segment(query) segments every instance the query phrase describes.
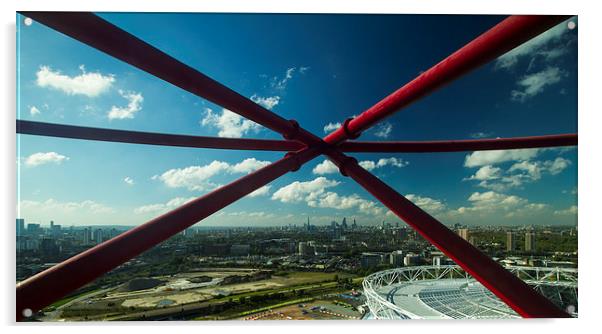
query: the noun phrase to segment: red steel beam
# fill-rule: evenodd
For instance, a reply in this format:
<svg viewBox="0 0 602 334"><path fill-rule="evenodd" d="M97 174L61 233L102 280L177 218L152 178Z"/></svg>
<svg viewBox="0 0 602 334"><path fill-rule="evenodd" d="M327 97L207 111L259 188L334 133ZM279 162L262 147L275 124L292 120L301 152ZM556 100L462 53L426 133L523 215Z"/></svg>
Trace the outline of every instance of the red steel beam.
<svg viewBox="0 0 602 334"><path fill-rule="evenodd" d="M77 139L169 146L221 149L257 150L272 151L296 151L306 146L298 141L236 138L225 138L185 135L180 135L89 127L67 125L21 120L17 120L16 128L18 133L25 134ZM390 141L380 142L346 141L337 146L343 152L411 153L446 152L490 150L534 148L547 147L572 146L577 145L577 134L556 135L489 139L426 141Z"/></svg>
<svg viewBox="0 0 602 334"><path fill-rule="evenodd" d="M135 253L132 257L160 242L285 173L289 170L293 170L320 153L313 147L279 161L227 186L221 188L152 221L138 227L35 276L19 284L17 291L18 306L17 317L24 308L39 309L53 301L52 297L58 298L127 260L117 249L126 249L127 254ZM53 28L142 69L188 91L207 99L281 133L287 138L295 138L310 144L323 144L317 137L302 129L295 122L287 121L250 101L231 90L165 54L115 26L89 13L30 13L23 13ZM359 132L385 117L396 109L413 101L475 67L486 61L487 48L477 52L472 49L472 59L469 53L455 58L465 59L452 66L439 66L443 63L454 63L454 59L446 60L438 65L442 70L419 77L418 93L415 88L406 89L405 98L392 98L380 103L376 109L379 113L364 113L354 120L346 122L342 130L344 135L331 134L328 143L337 143L344 139L356 136ZM367 183L361 183L361 171L354 171L354 167L343 166L345 173L354 174L357 181L364 186L377 185L380 181L370 174L363 176ZM530 27L532 35L520 40L509 38L515 45L507 48L504 52L541 32L532 33L539 28ZM495 38L496 32L485 44L503 44L505 38ZM289 161L288 169L275 171L273 166L283 161ZM522 22L522 28L506 35L528 30L530 24ZM537 312L533 313L525 311L518 306L526 316L537 316ZM138 234L137 238L144 237L142 241L136 242L132 234ZM208 208L197 208L194 204L205 204ZM394 203L380 198L388 207ZM381 182L382 192L386 194L386 185ZM546 20L540 20L536 25L543 25ZM92 274L80 270L87 267ZM263 173L262 177L246 179ZM60 292L48 291L59 287ZM332 155L343 154L333 150ZM251 187L242 181L254 183ZM270 179L263 183L257 179ZM20 303L29 300L29 305ZM512 21L513 16L503 22ZM219 203L217 209L212 202ZM178 223L179 218L187 221ZM403 220L403 214L396 212ZM114 265L109 267L103 261ZM490 277L488 283L496 279ZM402 197L389 188L392 193ZM551 312L544 312L547 317ZM552 24L548 18L547 24Z"/></svg>
<svg viewBox="0 0 602 334"><path fill-rule="evenodd" d="M533 318L561 318L570 316L521 280L442 224L434 218L359 165L356 160L347 156L335 149L328 149L325 154L340 168L341 173L352 178L426 239L453 260L472 276L480 282L519 314L524 317Z"/></svg>
<svg viewBox="0 0 602 334"><path fill-rule="evenodd" d="M219 188L188 203L92 248L60 263L19 283L16 290L16 314L17 320L22 320L24 309L31 309L34 313L76 289L90 282L99 276L124 263L134 257L241 198L290 171L296 170L303 164L312 159L321 153L317 148L307 148L295 153L290 153L283 158L227 185Z"/></svg>
<svg viewBox="0 0 602 334"><path fill-rule="evenodd" d="M281 134L287 139L298 139L306 143L316 144L320 142L320 138L299 127L296 122L287 120L261 106L195 69L181 62L149 44L92 13L86 12L34 12L22 11L21 14L116 58L132 65L191 93L208 100Z"/></svg>
<svg viewBox="0 0 602 334"><path fill-rule="evenodd" d="M577 134L563 134L557 135L488 139L462 140L422 141L399 141L377 142L347 141L343 142L337 146L342 152L365 152L398 153L413 153L446 152L473 151L492 150L518 149L569 146L577 146L578 138Z"/></svg>
<svg viewBox="0 0 602 334"><path fill-rule="evenodd" d="M168 134L99 128L67 125L21 120L17 120L16 128L18 133L25 134L77 139L104 141L154 145L201 148L224 149L252 150L273 151L296 151L301 149L306 146L298 141L282 140L247 139L239 138L221 138L200 136Z"/></svg>
<svg viewBox="0 0 602 334"><path fill-rule="evenodd" d="M518 46L571 16L511 16L495 26L408 83L353 119L347 120L343 126L326 136L323 140L330 144L337 144L347 139L353 139L360 135L361 131L365 130L402 108L429 94L448 83L488 62Z"/></svg>

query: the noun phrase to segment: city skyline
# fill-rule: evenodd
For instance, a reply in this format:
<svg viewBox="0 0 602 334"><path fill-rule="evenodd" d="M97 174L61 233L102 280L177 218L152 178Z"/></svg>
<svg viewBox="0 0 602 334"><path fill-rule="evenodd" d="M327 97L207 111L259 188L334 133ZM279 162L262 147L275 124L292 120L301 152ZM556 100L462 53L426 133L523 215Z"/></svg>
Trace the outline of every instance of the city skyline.
<svg viewBox="0 0 602 334"><path fill-rule="evenodd" d="M342 15L326 20L323 16L297 15L268 16L264 15L172 14L100 14L104 18L206 73L284 117L295 119L317 133L326 133L336 128L337 122L360 112L415 76L417 68L427 68L500 20L499 16L362 16ZM43 223L52 220L61 225L138 225L281 157L283 153L201 150L85 141L18 135L18 217ZM229 137L279 138L274 133L66 37L18 15L18 118L45 122L146 131ZM364 135L364 140L418 140L504 137L576 132L576 31L565 22L389 119ZM468 225L541 224L575 225L577 216L577 153L575 148L423 154L356 154L360 163L447 225L461 223ZM201 225L264 226L302 222L301 216L312 216L318 226L346 217L375 223L400 221L362 189L339 174L335 166L320 157L299 170L276 181L206 219ZM353 50L370 50L380 39L391 38L392 25L405 27L396 39L410 45L388 45L379 52ZM145 24L148 15L158 24L179 32L179 43L172 43L173 34L159 34ZM449 38L438 46L427 43L428 37L440 34L442 24L451 29ZM425 40L416 40L414 31L420 31ZM465 93L478 89L478 94Z"/></svg>

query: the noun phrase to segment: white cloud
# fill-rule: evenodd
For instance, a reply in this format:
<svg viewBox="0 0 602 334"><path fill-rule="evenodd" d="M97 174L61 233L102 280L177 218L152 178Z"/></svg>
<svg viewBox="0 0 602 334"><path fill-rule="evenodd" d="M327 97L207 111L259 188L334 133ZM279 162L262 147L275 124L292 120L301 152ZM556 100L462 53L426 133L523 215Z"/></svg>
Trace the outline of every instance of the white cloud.
<svg viewBox="0 0 602 334"><path fill-rule="evenodd" d="M221 114L214 113L211 108L206 108L206 115L200 122L202 126L211 126L219 129L218 136L223 137L240 138L244 135L250 132L258 132L262 127L258 124L226 109L223 109Z"/></svg>
<svg viewBox="0 0 602 334"><path fill-rule="evenodd" d="M109 90L115 80L113 75L104 75L99 72L87 73L83 65L81 65L79 69L83 72L79 75L72 77L62 74L58 71L53 71L49 66L41 66L39 70L36 74L37 78L36 82L39 87L47 87L60 90L70 95L84 95L90 97L95 97Z"/></svg>
<svg viewBox="0 0 602 334"><path fill-rule="evenodd" d="M273 88L280 90L285 90L289 80L293 78L293 75L296 69L297 68L293 67L288 69L287 69L283 78L280 78L276 76L272 78L271 83L272 88Z"/></svg>
<svg viewBox="0 0 602 334"><path fill-rule="evenodd" d="M277 190L272 196L272 200L278 200L284 203L296 203L305 202L309 207L330 208L339 210L352 209L356 209L362 213L374 215L382 215L384 211L376 202L366 200L355 194L348 196L343 196L331 191L326 191L326 189L337 186L339 182L322 177L319 177L311 181L300 182L296 181Z"/></svg>
<svg viewBox="0 0 602 334"><path fill-rule="evenodd" d="M276 216L275 214L271 213L267 213L263 211L250 211L252 212L244 211L239 211L235 212L232 212L224 213L225 215L239 217L243 217L250 218L248 217L255 218L275 218ZM286 217L289 218L291 217Z"/></svg>
<svg viewBox="0 0 602 334"><path fill-rule="evenodd" d="M483 181L496 179L500 178L500 175L501 169L497 167L494 167L490 165L486 165L486 166L481 167L476 173L469 178L467 179L472 180L476 180Z"/></svg>
<svg viewBox="0 0 602 334"><path fill-rule="evenodd" d="M520 171L524 172L525 176L533 180L538 180L541 178L541 174L542 170L540 164L536 162L528 161L523 161L518 163L513 164L508 171L511 172Z"/></svg>
<svg viewBox="0 0 602 334"><path fill-rule="evenodd" d="M486 132L477 132L469 134L470 137L473 138L477 139L491 137L492 135L492 133Z"/></svg>
<svg viewBox="0 0 602 334"><path fill-rule="evenodd" d="M31 106L30 109L30 115L33 116L40 114L40 110L36 107L35 106Z"/></svg>
<svg viewBox="0 0 602 334"><path fill-rule="evenodd" d="M558 174L568 167L571 163L571 161L570 160L559 157L558 157L553 161L546 161L544 162L544 166L550 174L554 175Z"/></svg>
<svg viewBox="0 0 602 334"><path fill-rule="evenodd" d="M502 194L492 191L482 192L484 193L476 192L472 193L468 199L471 204L469 207L461 207L456 211L461 214L482 213L487 213L489 214L497 212L510 212L511 210L515 210L529 203L526 199L513 195L508 195Z"/></svg>
<svg viewBox="0 0 602 334"><path fill-rule="evenodd" d="M511 96L512 100L522 102L541 93L545 90L545 87L559 82L565 73L557 67L549 67L539 72L526 75L521 78L516 84L522 88L515 90L511 90Z"/></svg>
<svg viewBox="0 0 602 334"><path fill-rule="evenodd" d="M370 171L378 168L382 168L387 166L391 166L395 167L400 168L407 166L409 162L403 160L395 157L391 157L389 158L382 158L377 161L373 161L369 160L360 161L358 164L365 169Z"/></svg>
<svg viewBox="0 0 602 334"><path fill-rule="evenodd" d="M254 102L264 107L269 110L271 110L280 103L280 96L262 97L258 96L254 94L255 95L252 95L250 99Z"/></svg>
<svg viewBox="0 0 602 334"><path fill-rule="evenodd" d="M328 133L332 131L336 130L341 127L342 124L338 122L336 123L328 123L328 124L324 126L323 131L326 133Z"/></svg>
<svg viewBox="0 0 602 334"><path fill-rule="evenodd" d="M376 167L379 168L387 166L392 166L400 168L404 167L410 164L408 162L398 158L392 157L389 158L382 158L378 160Z"/></svg>
<svg viewBox="0 0 602 334"><path fill-rule="evenodd" d="M567 209L562 210L558 210L554 211L554 214L557 215L561 216L572 215L577 215L578 213L578 208L575 204Z"/></svg>
<svg viewBox="0 0 602 334"><path fill-rule="evenodd" d="M132 92L126 92L119 89L119 94L124 98L128 100L128 106L122 107L112 106L108 114L108 117L110 120L115 119L132 119L136 113L142 109L141 105L144 99L140 93Z"/></svg>
<svg viewBox="0 0 602 334"><path fill-rule="evenodd" d="M197 198L195 197L190 197L186 198L182 197L178 197L170 200L165 203L150 204L138 207L134 209L134 213L139 214L146 214L150 213L157 214L164 213L181 206Z"/></svg>
<svg viewBox="0 0 602 334"><path fill-rule="evenodd" d="M313 174L321 175L337 173L339 170L337 166L329 160L325 159L312 170Z"/></svg>
<svg viewBox="0 0 602 334"><path fill-rule="evenodd" d="M260 161L254 158L247 158L241 162L234 165L231 165L229 168L232 173L249 173L261 168L270 164L270 162L268 161Z"/></svg>
<svg viewBox="0 0 602 334"><path fill-rule="evenodd" d="M536 149L526 149L504 150L476 151L466 156L464 164L465 167L475 167L487 165L492 165L509 161L519 161L528 160L536 156L541 150L534 148Z"/></svg>
<svg viewBox="0 0 602 334"><path fill-rule="evenodd" d="M259 161L254 158L250 158L236 164L230 164L226 162L214 160L207 165L201 166L191 166L179 169L171 169L160 175L153 176L153 179L157 179L161 181L170 188L186 188L192 191L201 191L217 187L217 185L209 180L220 173L249 173L269 164L269 161Z"/></svg>
<svg viewBox="0 0 602 334"><path fill-rule="evenodd" d="M210 178L228 169L230 164L220 161L214 161L209 164L202 166L192 166L180 169L171 169L158 176L158 179L162 181L165 185L171 188L180 188L178 187L186 188L190 190L204 190L215 187L216 185L209 181Z"/></svg>
<svg viewBox="0 0 602 334"><path fill-rule="evenodd" d="M39 214L44 212L64 215L65 214L86 213L91 214L111 213L115 211L109 207L91 200L86 200L79 202L61 202L51 198L45 201L41 201L23 200L19 202L19 210L25 211L32 214Z"/></svg>
<svg viewBox="0 0 602 334"><path fill-rule="evenodd" d="M496 61L495 68L507 69L511 69L517 64L519 59L528 56L541 56L545 60L551 60L565 53L567 50L562 47L566 46L558 43L569 30L565 21L524 43L501 56Z"/></svg>
<svg viewBox="0 0 602 334"><path fill-rule="evenodd" d="M481 181L478 186L500 192L514 187L518 187L526 183L533 182L541 179L542 175L546 174L555 175L560 173L570 165L572 161L558 156L555 160L539 161L535 161L527 160L515 163L509 167L507 171L503 171L501 168L493 167L489 165L482 167L472 176L466 180L476 180Z"/></svg>
<svg viewBox="0 0 602 334"><path fill-rule="evenodd" d="M338 181L330 180L324 177L319 177L311 181L299 182L301 181L296 181L277 190L272 196L272 200L279 200L285 203L294 203L306 200L307 201L311 200L324 193L327 188L336 186L336 185L340 184Z"/></svg>
<svg viewBox="0 0 602 334"><path fill-rule="evenodd" d="M250 193L247 197L253 197L264 196L269 195L269 191L271 187L270 185L265 185Z"/></svg>
<svg viewBox="0 0 602 334"><path fill-rule="evenodd" d="M425 197L413 194L408 194L404 196L416 205L430 214L434 215L442 212L446 209L446 205L442 201L428 197Z"/></svg>
<svg viewBox="0 0 602 334"><path fill-rule="evenodd" d="M359 165L365 169L372 170L389 166L400 168L407 166L409 162L394 157L388 158L382 158L376 161L366 160L358 162ZM313 173L318 175L333 174L338 172L339 170L337 166L329 160L325 159L322 163L318 164L312 171Z"/></svg>
<svg viewBox="0 0 602 334"><path fill-rule="evenodd" d="M541 203L530 203L527 199L514 195L501 194L494 191L481 192L472 193L468 199L471 205L466 207L461 207L456 210L449 211L450 216L460 217L465 220L471 220L477 222L496 220L499 222L508 219L516 220L518 218L525 219L530 218L540 219L550 214L549 205Z"/></svg>
<svg viewBox="0 0 602 334"><path fill-rule="evenodd" d="M376 202L363 199L359 195L355 194L348 196L343 196L333 192L329 191L315 197L306 202L310 207L331 208L339 210L356 209L361 213L375 216L382 215L385 210L376 203Z"/></svg>
<svg viewBox="0 0 602 334"><path fill-rule="evenodd" d="M125 177L123 180L125 183L131 186L134 185L134 181L131 177L127 176L129 177Z"/></svg>
<svg viewBox="0 0 602 334"><path fill-rule="evenodd" d="M380 138L388 138L390 135L392 131L393 127L391 123L387 122L384 122L379 124L376 128L376 133L375 131L374 135Z"/></svg>
<svg viewBox="0 0 602 334"><path fill-rule="evenodd" d="M59 154L55 152L39 152L33 154L26 158L25 164L32 167L50 163L60 164L64 161L69 160L69 157Z"/></svg>

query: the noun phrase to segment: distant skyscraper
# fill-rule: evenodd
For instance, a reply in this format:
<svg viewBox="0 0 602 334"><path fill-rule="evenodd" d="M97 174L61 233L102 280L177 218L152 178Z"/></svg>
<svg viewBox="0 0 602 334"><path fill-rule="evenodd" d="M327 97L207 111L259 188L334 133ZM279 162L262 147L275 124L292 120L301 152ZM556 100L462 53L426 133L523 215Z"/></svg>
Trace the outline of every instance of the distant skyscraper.
<svg viewBox="0 0 602 334"><path fill-rule="evenodd" d="M97 244L103 242L103 236L104 234L102 229L98 228L99 229L95 229L93 233L93 239Z"/></svg>
<svg viewBox="0 0 602 334"><path fill-rule="evenodd" d="M83 240L84 245L89 245L91 242L91 232L90 228L86 227L83 231Z"/></svg>
<svg viewBox="0 0 602 334"><path fill-rule="evenodd" d="M530 231L525 233L525 251L530 252L532 252L536 250L536 242L535 233L532 231Z"/></svg>
<svg viewBox="0 0 602 334"><path fill-rule="evenodd" d="M412 266L420 264L422 260L422 257L419 255L412 253L408 253L404 258L404 265L407 266Z"/></svg>
<svg viewBox="0 0 602 334"><path fill-rule="evenodd" d="M458 235L462 238L467 241L469 241L469 230L466 228L462 228L458 230Z"/></svg>
<svg viewBox="0 0 602 334"><path fill-rule="evenodd" d="M312 244L312 242L299 242L298 249L298 255L305 256L311 256L315 254L315 248Z"/></svg>
<svg viewBox="0 0 602 334"><path fill-rule="evenodd" d="M382 259L381 255L380 254L372 253L362 253L361 257L360 258L360 264L362 268L373 268L377 266L381 263Z"/></svg>
<svg viewBox="0 0 602 334"><path fill-rule="evenodd" d="M514 233L515 232L509 231L506 234L507 239L506 242L506 251L511 252L515 250L516 250L516 239Z"/></svg>
<svg viewBox="0 0 602 334"><path fill-rule="evenodd" d="M30 235L39 235L41 232L40 224L33 224L31 223L27 225L27 233Z"/></svg>
<svg viewBox="0 0 602 334"><path fill-rule="evenodd" d="M342 229L346 229L348 228L346 218L345 216L342 221L341 226Z"/></svg>
<svg viewBox="0 0 602 334"><path fill-rule="evenodd" d="M16 221L16 235L19 236L23 236L25 233L25 220L21 218L17 218Z"/></svg>
<svg viewBox="0 0 602 334"><path fill-rule="evenodd" d="M399 250L392 252L390 255L390 263L392 266L399 267L403 266L404 262L404 258L403 253L401 250Z"/></svg>

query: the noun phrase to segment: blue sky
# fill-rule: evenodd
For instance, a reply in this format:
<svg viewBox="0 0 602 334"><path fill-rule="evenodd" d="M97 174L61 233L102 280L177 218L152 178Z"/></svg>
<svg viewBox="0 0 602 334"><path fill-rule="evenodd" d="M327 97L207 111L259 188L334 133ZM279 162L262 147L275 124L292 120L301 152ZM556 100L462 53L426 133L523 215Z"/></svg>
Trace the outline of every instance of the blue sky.
<svg viewBox="0 0 602 334"><path fill-rule="evenodd" d="M326 128L366 109L504 18L499 16L388 15L136 14L100 13L102 17L286 118L294 118L310 131L324 136ZM27 221L68 225L101 224L137 225L281 157L283 153L178 148L86 141L18 135L18 215ZM232 137L277 138L281 136L35 22L17 16L18 50L18 118L45 122L146 131ZM509 137L577 132L577 28L566 22L403 110L362 135L361 140L418 140ZM430 154L356 154L356 158L379 177L445 223L486 224L576 224L577 212L577 150L567 148ZM353 216L362 224L399 221L358 185L337 173L321 156L294 173L287 174L256 193L220 211L199 224L208 225L257 225L302 224L308 215L316 225Z"/></svg>

